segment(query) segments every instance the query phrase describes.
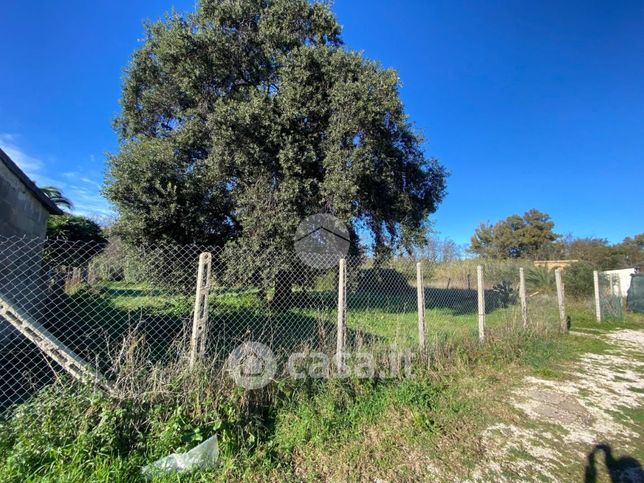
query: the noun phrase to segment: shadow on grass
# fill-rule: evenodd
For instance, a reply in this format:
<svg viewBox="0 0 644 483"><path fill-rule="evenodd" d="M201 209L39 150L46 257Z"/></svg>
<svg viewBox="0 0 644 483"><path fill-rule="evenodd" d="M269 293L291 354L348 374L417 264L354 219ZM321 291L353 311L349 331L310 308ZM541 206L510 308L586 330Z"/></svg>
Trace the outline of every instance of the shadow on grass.
<svg viewBox="0 0 644 483"><path fill-rule="evenodd" d="M13 338L0 348L0 414L12 405L23 401L54 380L55 375L50 366L51 362L46 360L45 356L36 346L26 339L20 336Z"/></svg>
<svg viewBox="0 0 644 483"><path fill-rule="evenodd" d="M170 360L183 350L187 350L192 324L192 300L186 297L168 298L162 303L151 307L135 307L137 298L152 296L147 290L103 289L84 287L72 293L59 295L49 301L41 323L57 338L81 357L109 377L117 357L135 351L143 355L146 363L155 364ZM305 350L334 351L336 342L336 310L330 293L310 294L294 294L294 305L285 310L277 310L262 302L253 294L220 297L216 295L210 298L209 323L209 352L214 358L217 354L226 356L243 341L262 342L270 347L276 355ZM347 346L377 343L378 338L362 331L347 329Z"/></svg>
<svg viewBox="0 0 644 483"><path fill-rule="evenodd" d="M636 459L630 456L614 457L612 448L609 444L597 444L587 456L584 481L586 483L594 483L598 480L597 460L597 455L603 453L605 467L612 483L623 482L644 482L644 470L640 462Z"/></svg>
<svg viewBox="0 0 644 483"><path fill-rule="evenodd" d="M129 351L139 351L150 364L163 362L187 346L192 325L192 297L138 287L96 287L84 286L71 293L58 293L47 301L44 316L38 318L49 331L80 356L109 377L115 357ZM260 301L256 292L221 289L215 289L210 297L209 354L226 356L243 341L256 341L269 345L276 355L309 349L332 353L336 350L337 294L334 290L320 291L294 291L288 306L280 310ZM400 273L383 269L361 279L350 281L347 291L347 309L349 313L380 312L382 316L416 313L416 291ZM1 390L11 392L9 378L21 372L30 380L46 380L45 374L51 371L42 355L28 343L23 348L12 350L12 355L0 357ZM454 315L476 314L476 290L425 288L425 300L427 309L446 309ZM361 328L347 328L347 348L390 342L386 337L374 334L368 324ZM486 305L488 313L502 306L497 295L491 291L486 291ZM150 307L140 306L142 299L160 299Z"/></svg>

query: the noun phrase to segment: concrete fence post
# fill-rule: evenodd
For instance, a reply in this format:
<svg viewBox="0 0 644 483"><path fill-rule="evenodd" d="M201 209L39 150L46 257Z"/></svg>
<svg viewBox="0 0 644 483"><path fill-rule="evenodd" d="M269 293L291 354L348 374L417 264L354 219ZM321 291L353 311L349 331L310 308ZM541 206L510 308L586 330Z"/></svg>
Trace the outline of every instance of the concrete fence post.
<svg viewBox="0 0 644 483"><path fill-rule="evenodd" d="M482 343L485 338L485 295L483 273L483 267L479 265L477 268L477 281L478 303L478 327L479 339Z"/></svg>
<svg viewBox="0 0 644 483"><path fill-rule="evenodd" d="M422 269L422 265L419 261L416 265L417 285L417 299L418 321L419 347L421 351L426 351L426 333L425 310L425 293Z"/></svg>
<svg viewBox="0 0 644 483"><path fill-rule="evenodd" d="M595 306L596 318L597 322L601 322L601 306L600 302L599 281L599 273L596 269L593 273L594 289Z"/></svg>
<svg viewBox="0 0 644 483"><path fill-rule="evenodd" d="M555 276L557 295L559 314L560 317L561 331L565 333L568 329L566 314L565 309L565 300L564 287L562 279L562 269L558 267L555 271Z"/></svg>
<svg viewBox="0 0 644 483"><path fill-rule="evenodd" d="M524 328L527 328L528 324L528 312L526 292L526 286L524 269L522 266L519 270L519 293L521 308L521 313L523 325Z"/></svg>
<svg viewBox="0 0 644 483"><path fill-rule="evenodd" d="M338 370L342 370L343 366L343 357L346 347L346 259L342 258L339 262L338 293L337 318L337 332L336 355L338 367Z"/></svg>
<svg viewBox="0 0 644 483"><path fill-rule="evenodd" d="M212 260L212 255L208 251L200 254L198 265L197 280L194 308L190 350L190 368L193 368L198 358L205 354L208 331L208 301L210 285Z"/></svg>

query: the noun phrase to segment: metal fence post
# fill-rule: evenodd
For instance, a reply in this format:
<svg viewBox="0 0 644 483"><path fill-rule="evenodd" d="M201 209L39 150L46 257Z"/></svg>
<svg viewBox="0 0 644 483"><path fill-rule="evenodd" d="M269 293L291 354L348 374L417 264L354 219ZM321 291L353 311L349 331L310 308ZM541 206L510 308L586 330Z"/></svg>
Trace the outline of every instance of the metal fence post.
<svg viewBox="0 0 644 483"><path fill-rule="evenodd" d="M555 276L557 295L561 329L564 333L568 331L567 321L565 309L564 294L564 287L561 274L561 268L557 268L555 271Z"/></svg>
<svg viewBox="0 0 644 483"><path fill-rule="evenodd" d="M477 268L477 281L478 303L478 325L479 339L482 343L485 338L485 298L484 287L483 272L483 268L480 264Z"/></svg>
<svg viewBox="0 0 644 483"><path fill-rule="evenodd" d="M342 361L345 350L346 342L346 259L342 258L339 262L338 293L337 318L337 334L336 355L339 370L343 364Z"/></svg>
<svg viewBox="0 0 644 483"><path fill-rule="evenodd" d="M599 273L596 269L593 273L594 286L595 306L596 318L597 322L601 322L601 306L600 302L599 281Z"/></svg>
<svg viewBox="0 0 644 483"><path fill-rule="evenodd" d="M203 356L206 349L206 342L208 330L208 300L210 284L212 256L208 251L200 254L199 260L195 298L190 354L190 368L193 368L198 357Z"/></svg>
<svg viewBox="0 0 644 483"><path fill-rule="evenodd" d="M421 351L425 351L426 347L426 334L425 311L425 295L423 278L422 267L421 263L419 261L416 265L417 285L417 300L418 322L419 344Z"/></svg>
<svg viewBox="0 0 644 483"><path fill-rule="evenodd" d="M526 286L524 268L520 266L519 271L519 294L520 298L522 321L525 329L528 325L528 313L526 291Z"/></svg>

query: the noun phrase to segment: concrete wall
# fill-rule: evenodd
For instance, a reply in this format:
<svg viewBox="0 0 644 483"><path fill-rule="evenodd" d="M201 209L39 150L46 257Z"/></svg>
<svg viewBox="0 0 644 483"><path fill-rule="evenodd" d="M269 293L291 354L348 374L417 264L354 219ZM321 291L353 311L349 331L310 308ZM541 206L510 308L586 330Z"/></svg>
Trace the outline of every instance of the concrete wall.
<svg viewBox="0 0 644 483"><path fill-rule="evenodd" d="M37 238L45 239L48 211L26 186L10 171L4 163L0 161L0 292L28 312L37 312L42 293L41 267L42 255L42 243L37 243L33 240ZM16 332L4 320L0 319L0 349ZM14 238L7 240L2 237L25 237L24 242Z"/></svg>
<svg viewBox="0 0 644 483"><path fill-rule="evenodd" d="M552 270L560 268L564 269L573 264L574 263L578 262L578 260L534 260L533 263L535 267L544 267L548 269L548 270Z"/></svg>
<svg viewBox="0 0 644 483"><path fill-rule="evenodd" d="M631 275L635 273L635 268L630 268L626 269L623 269L604 271L600 273L606 277L610 284L613 295L622 297L626 297L631 284L632 279Z"/></svg>
<svg viewBox="0 0 644 483"><path fill-rule="evenodd" d="M4 163L0 161L0 236L25 236L31 238L43 238L46 233L46 227L48 215L48 211L43 205L32 193L7 167Z"/></svg>

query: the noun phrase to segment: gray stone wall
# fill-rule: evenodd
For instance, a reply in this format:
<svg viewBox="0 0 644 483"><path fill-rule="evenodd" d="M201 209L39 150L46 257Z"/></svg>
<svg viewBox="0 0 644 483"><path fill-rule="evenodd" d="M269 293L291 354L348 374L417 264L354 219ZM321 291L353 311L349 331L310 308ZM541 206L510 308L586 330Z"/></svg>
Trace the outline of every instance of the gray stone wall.
<svg viewBox="0 0 644 483"><path fill-rule="evenodd" d="M37 238L45 239L48 211L26 186L8 169L4 163L0 161L0 292L28 312L37 313L43 292L41 276L42 244L33 242ZM4 320L0 319L0 348L17 333ZM25 237L25 242L18 242L13 238L8 241L2 237Z"/></svg>
<svg viewBox="0 0 644 483"><path fill-rule="evenodd" d="M48 211L24 184L8 169L4 163L0 162L0 236L25 236L31 238L43 238L46 233L46 227L48 215Z"/></svg>

